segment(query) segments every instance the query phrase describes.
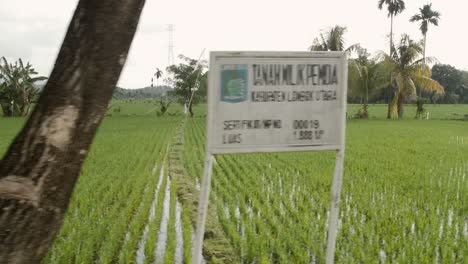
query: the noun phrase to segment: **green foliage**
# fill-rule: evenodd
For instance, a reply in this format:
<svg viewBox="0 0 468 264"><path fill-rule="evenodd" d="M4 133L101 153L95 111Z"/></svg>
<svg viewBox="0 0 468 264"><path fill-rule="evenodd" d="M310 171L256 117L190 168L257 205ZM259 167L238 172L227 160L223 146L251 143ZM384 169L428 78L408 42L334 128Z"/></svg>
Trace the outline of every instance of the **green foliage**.
<svg viewBox="0 0 468 264"><path fill-rule="evenodd" d="M426 4L421 8L419 8L420 13L415 15L410 18L410 22L420 22L420 27L421 33L425 36L426 36L428 29L429 24L434 24L432 25L438 26L438 22L441 14L437 11L432 10L432 3L430 4Z"/></svg>
<svg viewBox="0 0 468 264"><path fill-rule="evenodd" d="M451 105L447 104L430 104L428 103L424 105L425 113L429 113L429 120L444 120L459 119L463 117L468 114L468 105L464 104ZM387 114L388 106L384 104L368 104L369 114L369 119L376 120L381 120L385 119ZM358 104L348 104L348 110L347 108L348 118L351 117L361 109L362 109L362 105ZM408 114L404 116L403 120L413 120L416 113L417 107L413 107L407 110L406 110ZM407 107L411 106L410 104L406 104ZM422 117L425 119L425 116Z"/></svg>
<svg viewBox="0 0 468 264"><path fill-rule="evenodd" d="M466 263L464 230L467 193L468 126L466 122L432 119L462 119L468 116L468 105L425 105L432 118L426 121L408 119L396 122L383 120L387 108L383 105L369 105L372 121L347 120L347 148L336 263L370 263L378 261L381 249L386 253L388 262L405 263L433 262L438 258L449 263ZM185 263L191 263L191 233L195 220L197 195L185 192L187 188L196 189L196 181L200 182L203 168L205 139L205 119L197 117L187 121L185 129L185 145L177 145L183 153L175 157L184 163L190 181L182 182L175 179L176 171L168 172L168 145L182 119L156 116L146 112L151 102L139 101L112 101L121 111L104 120L83 168L69 207L62 230L44 263L134 263L144 231L148 227L146 245L141 249L145 252L144 263L153 263L162 221L166 186L170 192L168 238L164 258L158 262L174 263L174 249L181 245L174 242L174 217L176 198L182 203L183 248ZM217 243L212 245L211 263L220 262L223 256L231 256L233 246L244 263L322 263L325 256L327 210L329 206L331 178L335 156L331 153L273 153L272 154L218 155L214 166L208 224L220 223L220 231L227 236L232 247ZM3 152L24 123L24 118L0 119L0 156ZM348 105L348 113L354 113L361 105ZM195 107L197 112L206 112L206 105L201 104ZM234 260L223 263L241 263Z"/></svg>
<svg viewBox="0 0 468 264"><path fill-rule="evenodd" d="M160 111L159 109L158 115L161 116L165 114L168 110L172 102L172 100L168 97L162 97L158 100L159 106Z"/></svg>
<svg viewBox="0 0 468 264"><path fill-rule="evenodd" d="M427 103L427 100L425 98L419 97L418 97L415 102L416 108L416 113L415 118L422 118L424 114L425 112L426 114L426 108L424 106L425 103Z"/></svg>
<svg viewBox="0 0 468 264"><path fill-rule="evenodd" d="M373 58L369 58L369 55L365 49L358 47L357 51L358 55L358 58L349 60L348 65L348 90L349 97L358 97L362 99L362 109L360 109L356 115L357 118L367 119L369 115L368 108L369 97L378 91L388 86L390 78L388 74L385 70L384 63L380 62Z"/></svg>
<svg viewBox="0 0 468 264"><path fill-rule="evenodd" d="M437 103L448 103L452 104L457 103L468 103L468 72L459 70L454 67L450 65L441 64L437 64L432 67L432 78L440 83L445 89L445 96L441 97L439 96L437 97L433 96L433 101L437 101Z"/></svg>
<svg viewBox="0 0 468 264"><path fill-rule="evenodd" d="M429 93L434 93L440 95L444 95L444 89L439 83L431 78L431 71L420 57L422 54L422 47L421 43L413 41L408 35L403 35L398 45L392 47L392 55L383 54L386 69L391 75L391 89L393 89L394 95L392 102L389 105L389 117L396 116L399 118L403 117L403 105L405 102L407 97L415 97L417 87Z"/></svg>
<svg viewBox="0 0 468 264"><path fill-rule="evenodd" d="M336 256L335 263L375 263L379 262L406 263L435 262L466 263L464 233L467 190L468 127L466 123L453 121L433 121L405 120L397 122L379 120L371 122L350 120L347 127L347 146ZM226 233L241 259L240 263L323 263L325 258L327 216L330 204L330 188L334 162L334 153L272 153L264 154L218 155L213 169L211 202ZM186 129L186 165L193 175L202 175L205 119L194 119Z"/></svg>
<svg viewBox="0 0 468 264"><path fill-rule="evenodd" d="M397 15L404 11L406 6L405 7L405 2L402 0L378 0L378 7L380 10L383 9L384 4L387 5L388 17L396 16Z"/></svg>
<svg viewBox="0 0 468 264"><path fill-rule="evenodd" d="M99 130L92 148L83 168L60 233L44 263L68 263L72 262L83 263L133 263L146 225L150 228L146 245L152 250L146 254L146 258L153 259L159 228L164 192L168 172L163 170L167 147L180 118L173 118L161 117L156 120L151 116L135 116L131 118L112 116L105 120ZM151 207L155 207L156 214L154 218L150 217ZM164 177L158 193L157 188L160 177Z"/></svg>
<svg viewBox="0 0 468 264"><path fill-rule="evenodd" d="M309 48L310 51L345 51L343 50L349 51L353 50L359 44L355 44L345 49L344 35L347 29L342 26L336 25L324 33L320 33L319 38L315 38L312 45Z"/></svg>
<svg viewBox="0 0 468 264"><path fill-rule="evenodd" d="M393 48L393 23L394 17L401 13L405 10L405 2L402 0L378 0L378 7L381 11L382 10L384 5L388 6L387 7L387 12L388 10L387 16L390 17L390 35L389 33L390 41L390 49L389 53L391 56L394 51Z"/></svg>
<svg viewBox="0 0 468 264"><path fill-rule="evenodd" d="M148 87L137 89L127 89L116 87L113 94L113 99L120 100L127 100L132 99L136 100L153 99L158 99L167 96L172 89L168 86L157 86L153 87Z"/></svg>
<svg viewBox="0 0 468 264"><path fill-rule="evenodd" d="M203 60L199 61L182 55L178 55L182 62L177 65L172 65L166 68L168 73L171 77L167 79L167 82L173 86L173 91L171 91L170 95L175 98L178 103L187 105L192 116L193 116L192 105L197 104L198 102L206 100L207 84L207 72L205 71L207 67L207 62Z"/></svg>
<svg viewBox="0 0 468 264"><path fill-rule="evenodd" d="M364 103L362 106L357 112L354 117L358 119L368 119L369 117L369 113L368 108L369 108L367 103Z"/></svg>
<svg viewBox="0 0 468 264"><path fill-rule="evenodd" d="M156 70L154 74L154 75L156 78L157 79L161 78L163 74L162 70L161 70L158 68L156 68Z"/></svg>
<svg viewBox="0 0 468 264"><path fill-rule="evenodd" d="M4 116L8 117L15 116L25 116L29 114L32 105L38 97L39 91L34 85L37 81L47 80L47 78L42 76L34 77L33 76L38 74L29 62L25 66L21 59L18 59L14 64L7 61L5 57L2 57L0 63L0 106Z"/></svg>
<svg viewBox="0 0 468 264"><path fill-rule="evenodd" d="M335 27L332 27L329 31L325 33L325 36L322 32L320 35L320 38L315 38L312 45L309 49L312 51L340 51L344 50L344 34L346 31L346 27L344 27L336 25Z"/></svg>

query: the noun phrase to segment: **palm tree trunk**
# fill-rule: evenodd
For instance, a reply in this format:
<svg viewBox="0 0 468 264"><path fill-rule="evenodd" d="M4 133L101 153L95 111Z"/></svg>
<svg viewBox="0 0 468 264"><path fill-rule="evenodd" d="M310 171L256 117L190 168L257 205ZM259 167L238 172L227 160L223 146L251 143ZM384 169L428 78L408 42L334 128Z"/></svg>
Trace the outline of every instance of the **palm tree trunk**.
<svg viewBox="0 0 468 264"><path fill-rule="evenodd" d="M393 14L391 14L391 20L390 35L390 50L389 55L392 56L393 54L392 55L393 51L392 53L393 41Z"/></svg>
<svg viewBox="0 0 468 264"><path fill-rule="evenodd" d="M387 115L387 119L391 119L392 102L393 101L390 97L388 103Z"/></svg>
<svg viewBox="0 0 468 264"><path fill-rule="evenodd" d="M404 110L403 112L404 98L405 98L402 92L401 91L398 95L397 107L398 117L399 119L403 118Z"/></svg>
<svg viewBox="0 0 468 264"><path fill-rule="evenodd" d="M426 38L427 32L425 35L424 33L424 37L423 50L423 59L425 65L426 63L426 59L425 61L426 55L425 57L426 51Z"/></svg>
<svg viewBox="0 0 468 264"><path fill-rule="evenodd" d="M391 18L390 35L390 49L389 53L390 57L392 57L393 37L393 14L391 14ZM387 119L391 119L392 105L392 100L389 100L387 114ZM392 85L391 83L390 86Z"/></svg>
<svg viewBox="0 0 468 264"><path fill-rule="evenodd" d="M387 115L387 119L391 119L392 117L393 108L394 106L397 94L397 93L393 88L393 86L390 82L389 87L389 89L392 89L393 97L388 98L388 104Z"/></svg>
<svg viewBox="0 0 468 264"><path fill-rule="evenodd" d="M369 115L368 112L368 85L366 82L366 95L364 105L364 113L365 119L367 119Z"/></svg>
<svg viewBox="0 0 468 264"><path fill-rule="evenodd" d="M5 156L0 162L0 235L0 263L40 263L51 245L63 221L72 191L97 129L104 116L124 64L143 8L144 0L119 0L118 4L111 0L80 0L73 16L55 64L54 68L33 112L24 127L10 146Z"/></svg>
<svg viewBox="0 0 468 264"><path fill-rule="evenodd" d="M424 34L423 47L423 60L425 66L426 64L426 55L425 57L426 51L426 36L427 34L428 33ZM419 90L419 97L422 97L422 87L420 87Z"/></svg>

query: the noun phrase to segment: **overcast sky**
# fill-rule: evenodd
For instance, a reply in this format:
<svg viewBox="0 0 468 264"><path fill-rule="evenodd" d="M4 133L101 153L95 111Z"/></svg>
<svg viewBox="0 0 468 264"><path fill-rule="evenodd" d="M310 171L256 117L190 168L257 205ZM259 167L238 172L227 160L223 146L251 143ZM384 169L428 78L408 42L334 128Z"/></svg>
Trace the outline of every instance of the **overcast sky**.
<svg viewBox="0 0 468 264"><path fill-rule="evenodd" d="M177 55L181 54L198 59L202 50L207 48L203 58L207 59L210 50L236 50L305 51L322 29L326 29L337 24L349 28L345 36L347 46L358 42L373 53L382 50L388 52L388 38L390 22L386 11L377 9L377 0L358 0L354 1L338 0L293 0L283 1L261 0L238 0L234 1L212 0L175 0L163 1L147 0L129 56L118 85L127 88L140 88L150 85L150 79L156 67L165 68L168 63L168 33L165 25L173 24L175 29L173 38L174 46L173 52L177 63ZM22 0L0 0L0 55L12 60L19 58L31 62L42 75L48 75L51 70L76 4L77 0L44 0L40 1ZM429 2L433 2L433 8L442 14L439 27L430 26L428 33L427 56L435 56L441 63L450 64L461 69L468 69L468 56L466 52L468 45L468 35L466 34L468 1L462 0L406 0L406 10L395 19L394 30L396 40L403 33L407 33L413 38L418 39L422 38L418 24L409 22L409 18L418 12L418 8Z"/></svg>

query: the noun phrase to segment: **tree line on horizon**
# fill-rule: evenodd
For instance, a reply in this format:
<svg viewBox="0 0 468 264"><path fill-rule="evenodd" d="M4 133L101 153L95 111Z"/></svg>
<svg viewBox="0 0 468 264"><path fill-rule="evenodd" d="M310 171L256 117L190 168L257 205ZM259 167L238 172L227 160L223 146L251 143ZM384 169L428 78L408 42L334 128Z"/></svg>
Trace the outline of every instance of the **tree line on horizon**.
<svg viewBox="0 0 468 264"><path fill-rule="evenodd" d="M430 65L436 62L435 58L426 58L426 44L429 25L437 26L441 15L440 13L432 9L432 4L427 4L420 8L418 13L411 17L410 22L420 22L420 30L423 36L421 41L413 40L408 34L402 34L400 40L395 42L393 38L393 22L396 16L405 10L405 2L401 0L378 0L378 7L381 11L386 6L388 11L387 15L390 19L390 45L388 53L381 51L374 56L358 43L345 48L344 35L347 27L336 25L315 39L309 49L313 51L345 51L349 53L348 81L349 101L362 103L362 107L356 115L360 118L369 118L368 105L371 101L378 102L384 102L388 104L387 118L402 118L404 114L404 105L409 102L414 102L416 106L416 119L424 114L424 104L430 98L433 102L445 95L445 89L438 79L433 77ZM454 99L462 97L464 100L464 95L450 96Z"/></svg>
<svg viewBox="0 0 468 264"><path fill-rule="evenodd" d="M405 10L405 2L401 0L378 0L378 8L383 10L386 5L390 22L390 45L388 53L381 51L373 56L360 44L354 44L346 47L344 37L347 27L337 25L321 33L313 41L309 51L347 51L349 56L348 71L348 102L363 104L356 116L360 118L368 118L368 103L383 103L388 104L387 118L401 118L404 114L404 104L414 103L417 109L415 117L420 117L424 112L424 103L468 103L468 72L457 69L451 65L439 64L435 58L426 57L426 44L429 25L438 26L441 14L432 9L432 4L427 4L420 8L418 13L411 17L410 22L418 22L423 38L417 41L404 33L395 44L393 38L393 19ZM186 106L189 113L193 116L192 105L202 102L206 102L208 67L206 61L201 61L180 55L181 63L168 66L165 73L157 67L151 81L151 86L140 89L125 89L117 87L113 94L113 99L119 100L136 99L151 99L160 100L162 108L170 102L177 102ZM28 115L38 96L40 91L33 83L47 79L43 76L36 77L37 73L29 62L25 66L21 59L13 63L9 63L3 56L0 65L0 106L3 116L24 116ZM164 85L153 86L155 78L157 82L164 76Z"/></svg>

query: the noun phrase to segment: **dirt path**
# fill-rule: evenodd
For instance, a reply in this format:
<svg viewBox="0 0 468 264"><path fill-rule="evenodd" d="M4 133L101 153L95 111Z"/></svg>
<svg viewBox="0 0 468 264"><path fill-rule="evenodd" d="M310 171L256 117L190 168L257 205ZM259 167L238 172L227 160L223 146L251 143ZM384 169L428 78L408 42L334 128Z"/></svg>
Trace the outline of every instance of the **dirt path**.
<svg viewBox="0 0 468 264"><path fill-rule="evenodd" d="M184 123L177 130L172 142L173 142L169 156L169 173L173 181L176 181L177 189L177 197L178 197L183 209L188 211L192 222L192 226L196 226L197 207L199 195L199 191L197 187L196 177L188 175L184 166L184 159L183 155L184 149ZM216 214L215 203L211 201L207 217L203 253L205 260L209 263L240 263L236 254L224 232Z"/></svg>

